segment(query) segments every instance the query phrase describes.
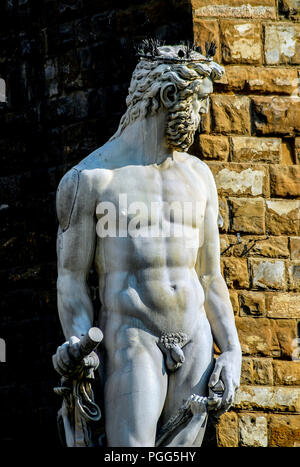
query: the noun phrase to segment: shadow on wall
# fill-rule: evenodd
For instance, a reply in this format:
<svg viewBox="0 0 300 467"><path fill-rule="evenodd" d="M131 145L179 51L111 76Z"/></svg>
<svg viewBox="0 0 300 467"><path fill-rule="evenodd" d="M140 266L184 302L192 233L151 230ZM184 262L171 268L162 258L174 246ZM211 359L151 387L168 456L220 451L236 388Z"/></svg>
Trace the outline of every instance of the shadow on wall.
<svg viewBox="0 0 300 467"><path fill-rule="evenodd" d="M57 225L55 209L55 192L60 179L68 169L109 138L117 128L121 116L125 109L125 100L132 71L136 63L132 41L142 39L148 34L155 34L158 38L171 43L192 38L192 14L186 1L164 0L131 1L93 0L85 3L80 0L26 0L19 2L10 0L0 2L1 57L0 62L0 143L1 165L0 189L1 197L0 206L1 244L0 251L2 292L0 296L1 316L1 337L5 340L7 349L6 362L1 364L0 385L0 399L6 401L1 410L0 442L34 443L46 446L59 445L56 427L56 415L60 402L52 390L59 380L52 367L51 355L64 340L58 318L56 304L56 253L55 249ZM97 290L91 274L91 281L94 297Z"/></svg>

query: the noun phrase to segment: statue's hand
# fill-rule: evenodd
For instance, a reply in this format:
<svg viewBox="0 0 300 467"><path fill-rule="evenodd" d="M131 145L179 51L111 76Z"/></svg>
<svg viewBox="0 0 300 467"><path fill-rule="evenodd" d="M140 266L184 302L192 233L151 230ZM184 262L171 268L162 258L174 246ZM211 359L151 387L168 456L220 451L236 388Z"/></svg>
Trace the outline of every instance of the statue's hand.
<svg viewBox="0 0 300 467"><path fill-rule="evenodd" d="M206 413L207 408L206 405L206 401L207 401L206 397L204 397L194 394L193 393L190 397L188 402L190 403L190 408L193 415L201 415L202 413Z"/></svg>
<svg viewBox="0 0 300 467"><path fill-rule="evenodd" d="M99 359L97 355L94 351L90 353L86 358L82 358L80 353L79 340L76 336L72 336L69 340L57 348L56 354L52 357L54 369L62 376L69 378L75 378L84 369L96 369L99 365Z"/></svg>
<svg viewBox="0 0 300 467"><path fill-rule="evenodd" d="M210 378L208 386L213 397L210 396L208 402L209 410L215 410L220 414L228 410L233 403L235 392L238 388L240 383L241 363L241 353L239 349L222 352L216 361L214 369Z"/></svg>

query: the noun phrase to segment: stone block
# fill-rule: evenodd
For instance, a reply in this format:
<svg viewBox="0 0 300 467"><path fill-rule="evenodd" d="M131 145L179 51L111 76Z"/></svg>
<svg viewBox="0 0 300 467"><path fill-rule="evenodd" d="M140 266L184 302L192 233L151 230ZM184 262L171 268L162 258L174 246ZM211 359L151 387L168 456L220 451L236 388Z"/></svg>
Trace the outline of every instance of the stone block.
<svg viewBox="0 0 300 467"><path fill-rule="evenodd" d="M267 447L268 443L268 425L266 415L250 413L248 414L239 414L239 430L240 446L245 447Z"/></svg>
<svg viewBox="0 0 300 467"><path fill-rule="evenodd" d="M273 360L274 383L275 385L286 386L284 385L291 386L300 386L300 361L289 361Z"/></svg>
<svg viewBox="0 0 300 467"><path fill-rule="evenodd" d="M215 133L220 133L229 134L233 133L242 134L249 134L251 129L250 118L250 99L246 96L216 95L211 96L211 108L212 128Z"/></svg>
<svg viewBox="0 0 300 467"><path fill-rule="evenodd" d="M240 384L243 385L249 385L253 384L253 361L252 359L247 357L243 357L242 359L241 374Z"/></svg>
<svg viewBox="0 0 300 467"><path fill-rule="evenodd" d="M265 24L264 48L265 60L267 65L290 64L296 65L300 63L300 24L285 23L281 23Z"/></svg>
<svg viewBox="0 0 300 467"><path fill-rule="evenodd" d="M300 447L300 415L289 415L271 414L269 421L269 447Z"/></svg>
<svg viewBox="0 0 300 467"><path fill-rule="evenodd" d="M204 134L209 134L211 131L211 113L210 111L204 114L201 114L200 129L201 134L206 133ZM211 103L209 100L209 104L211 107Z"/></svg>
<svg viewBox="0 0 300 467"><path fill-rule="evenodd" d="M272 331L274 338L276 337L278 344L280 348L280 353L276 356L281 356L281 358L290 360L294 358L298 358L297 348L295 346L296 341L297 337L297 323L295 320L285 319L279 319L277 320L271 320Z"/></svg>
<svg viewBox="0 0 300 467"><path fill-rule="evenodd" d="M212 160L227 161L229 154L229 138L225 136L215 135L211 135L201 134L199 138L200 153L201 157L208 160Z"/></svg>
<svg viewBox="0 0 300 467"><path fill-rule="evenodd" d="M266 239L260 236L252 235L250 236L246 235L241 238L241 242L237 244L237 239L232 235L227 235L222 242L222 251L231 244L234 245L224 253L227 257L232 255L238 257L244 256L245 257L254 257L259 256L271 258L289 258L290 255L288 245L288 237L270 237Z"/></svg>
<svg viewBox="0 0 300 467"><path fill-rule="evenodd" d="M289 290L296 291L300 291L300 260L296 260L289 263L288 268L288 274L289 286Z"/></svg>
<svg viewBox="0 0 300 467"><path fill-rule="evenodd" d="M220 38L222 50L222 58L224 63L233 64L249 64L256 65L262 63L261 27L261 24L257 22L242 22L226 20L222 20L220 25L221 27L221 34Z"/></svg>
<svg viewBox="0 0 300 467"><path fill-rule="evenodd" d="M300 231L300 200L278 200L272 199L266 201L266 228L270 234L275 235L280 235L284 234L287 235L299 235Z"/></svg>
<svg viewBox="0 0 300 467"><path fill-rule="evenodd" d="M216 54L214 58L218 63L220 60L220 54L219 31L218 20L203 20L196 17L193 22L194 41L197 46L201 46L204 53L205 49L205 41L214 41L217 47Z"/></svg>
<svg viewBox="0 0 300 467"><path fill-rule="evenodd" d="M238 418L236 413L232 412L228 412L221 415L217 425L217 439L218 447L238 447Z"/></svg>
<svg viewBox="0 0 300 467"><path fill-rule="evenodd" d="M229 290L230 299L232 306L234 314L237 315L239 314L239 301L237 292L232 290Z"/></svg>
<svg viewBox="0 0 300 467"><path fill-rule="evenodd" d="M269 196L269 187L268 172L266 167L262 165L257 165L230 163L222 163L212 162L208 164L214 176L219 196L232 196L236 195L239 196L248 195L256 197L257 196Z"/></svg>
<svg viewBox="0 0 300 467"><path fill-rule="evenodd" d="M236 393L234 408L249 410L255 410L260 409L281 411L298 412L300 408L300 392L298 388L282 387L252 386L241 386Z"/></svg>
<svg viewBox="0 0 300 467"><path fill-rule="evenodd" d="M253 288L268 289L272 289L283 290L287 287L286 281L285 262L281 260L250 259L250 265L252 278Z"/></svg>
<svg viewBox="0 0 300 467"><path fill-rule="evenodd" d="M258 240L247 254L247 256L261 256L271 258L288 258L289 256L288 241L288 237L270 237L267 239L262 239L258 237L255 237L251 240ZM251 242L249 246L251 246Z"/></svg>
<svg viewBox="0 0 300 467"><path fill-rule="evenodd" d="M226 17L241 18L264 19L276 19L276 8L274 0L236 0L233 2L229 2L225 0L216 0L212 1L208 0L192 0L192 9L193 7L195 17Z"/></svg>
<svg viewBox="0 0 300 467"><path fill-rule="evenodd" d="M265 298L263 292L242 291L244 292L239 292L240 316L263 316L266 314L265 307Z"/></svg>
<svg viewBox="0 0 300 467"><path fill-rule="evenodd" d="M231 136L232 150L232 162L263 162L275 164L280 163L281 159L281 140L278 138L264 138L236 136Z"/></svg>
<svg viewBox="0 0 300 467"><path fill-rule="evenodd" d="M271 318L281 318L300 319L300 294L294 293L267 293L266 296L266 302L267 316Z"/></svg>
<svg viewBox="0 0 300 467"><path fill-rule="evenodd" d="M291 258L292 260L296 260L300 258L300 237L290 237L290 250Z"/></svg>
<svg viewBox="0 0 300 467"><path fill-rule="evenodd" d="M249 278L248 274L247 261L244 259L230 257L228 258L223 258L222 261L223 275L228 287L233 288L249 288Z"/></svg>
<svg viewBox="0 0 300 467"><path fill-rule="evenodd" d="M268 97L258 96L252 98L253 108L253 127L257 134L265 135L277 133L279 135L288 135L293 136L295 133L300 132L300 98L288 97Z"/></svg>
<svg viewBox="0 0 300 467"><path fill-rule="evenodd" d="M273 165L270 169L270 183L271 195L281 197L300 197L300 166L289 166Z"/></svg>
<svg viewBox="0 0 300 467"><path fill-rule="evenodd" d="M268 67L227 65L225 68L225 75L219 80L215 82L214 87L215 92L226 92L243 93L262 94L297 95L298 89L298 77L297 70L290 68L280 68Z"/></svg>
<svg viewBox="0 0 300 467"><path fill-rule="evenodd" d="M276 333L274 333L269 319L265 318L252 318L244 317L240 318L236 317L236 324L243 354L244 355L261 356L265 357L280 356L280 349Z"/></svg>
<svg viewBox="0 0 300 467"><path fill-rule="evenodd" d="M253 359L253 383L259 385L265 385L272 386L273 384L273 374L272 359L264 358L257 358Z"/></svg>
<svg viewBox="0 0 300 467"><path fill-rule="evenodd" d="M281 164L284 165L292 165L294 164L293 153L293 149L289 139L284 139L282 140L281 151L282 157Z"/></svg>
<svg viewBox="0 0 300 467"><path fill-rule="evenodd" d="M294 143L295 162L298 164L300 164L300 137L296 137L298 138L295 138Z"/></svg>
<svg viewBox="0 0 300 467"><path fill-rule="evenodd" d="M227 200L221 197L219 199L219 213L222 218L222 222L223 222L222 226L220 226L220 231L223 232L227 232L229 227L229 212Z"/></svg>
<svg viewBox="0 0 300 467"><path fill-rule="evenodd" d="M234 232L246 233L263 234L265 231L265 211L264 202L262 198L253 199L243 198L230 198L229 203L232 216L232 220L230 229Z"/></svg>

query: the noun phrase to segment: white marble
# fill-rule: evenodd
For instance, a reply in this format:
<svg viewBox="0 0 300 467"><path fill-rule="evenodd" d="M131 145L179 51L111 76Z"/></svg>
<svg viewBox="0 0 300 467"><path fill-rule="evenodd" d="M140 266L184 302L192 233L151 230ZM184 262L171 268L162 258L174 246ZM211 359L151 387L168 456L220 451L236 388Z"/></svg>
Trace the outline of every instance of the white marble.
<svg viewBox="0 0 300 467"><path fill-rule="evenodd" d="M220 271L217 192L213 177L206 164L186 152L191 145L202 114L207 111L209 95L213 90L213 80L224 72L220 66L194 51L190 61L178 60L179 47L161 47L158 60L141 58L133 75L127 100L127 110L116 133L109 141L78 164L62 178L57 194L57 212L60 225L57 244L58 262L58 311L66 342L58 348L54 361L55 368L63 375L70 374L72 363L68 350L92 327L94 312L86 281L87 275L93 262L99 277L99 289L102 306L100 320L105 351L104 398L105 433L107 446L155 446L156 440L163 446L201 446L208 410L220 413L230 407L240 380L241 352L228 291ZM161 441L158 426L170 426L183 405L185 422ZM213 339L222 352L215 364L213 357ZM105 219L108 224L118 223L108 236L104 237ZM215 386L221 393L207 392Z"/></svg>

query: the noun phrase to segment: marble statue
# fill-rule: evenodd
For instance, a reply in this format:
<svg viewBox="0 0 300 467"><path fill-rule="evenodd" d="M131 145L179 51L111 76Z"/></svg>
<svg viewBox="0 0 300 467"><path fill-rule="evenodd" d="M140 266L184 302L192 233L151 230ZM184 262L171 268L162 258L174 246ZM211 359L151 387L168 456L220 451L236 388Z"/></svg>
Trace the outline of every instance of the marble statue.
<svg viewBox="0 0 300 467"><path fill-rule="evenodd" d="M206 46L206 55L190 45L166 46L150 40L144 42L139 51L139 61L133 74L127 99L127 110L112 138L72 168L61 180L57 194L57 212L59 223L57 242L58 266L58 311L66 342L59 346L53 358L54 367L62 377L61 387L55 389L65 400L59 414L67 446L84 446L99 445L112 447L201 446L209 411L216 416L230 408L240 381L241 352L228 290L220 271L217 192L212 174L205 163L188 153L203 113L207 112L213 81L223 75L223 68L212 60L214 45ZM101 310L97 328L86 278L93 264L98 275ZM92 386L97 371L101 382L102 394L96 394L103 403L101 412L95 401ZM98 437L97 426L99 420L103 422L104 432ZM220 355L214 359L214 341L220 350Z"/></svg>

